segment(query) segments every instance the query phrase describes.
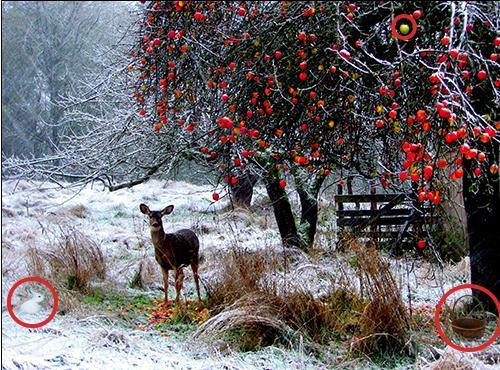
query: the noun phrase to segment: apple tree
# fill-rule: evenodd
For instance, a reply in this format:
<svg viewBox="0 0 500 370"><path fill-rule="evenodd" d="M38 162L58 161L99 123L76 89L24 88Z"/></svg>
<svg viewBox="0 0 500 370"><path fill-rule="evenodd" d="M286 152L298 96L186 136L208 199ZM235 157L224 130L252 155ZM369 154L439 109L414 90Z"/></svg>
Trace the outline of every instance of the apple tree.
<svg viewBox="0 0 500 370"><path fill-rule="evenodd" d="M371 109L370 95L359 94L362 75L367 74L365 85L379 86L382 82L362 61L351 60L350 52L343 47L344 41L338 26L347 31L352 27L348 21L341 24L340 19L354 11L330 2L319 3L317 8L302 2L236 3L152 2L147 4L139 32L141 40L133 52L138 78L136 98L139 104L139 113L151 122L156 131L176 129L177 135L192 136L199 145L200 160L220 170L222 182L233 186L249 176L262 178L272 201L279 229L285 244L306 248L312 245L316 228L318 208L317 198L323 181L337 167L352 167L370 174L375 166L370 160L373 149L369 142L370 133L374 131L358 112ZM285 172L294 177L301 204L300 221L298 227L286 194ZM220 199L217 192L213 199Z"/></svg>
<svg viewBox="0 0 500 370"><path fill-rule="evenodd" d="M379 2L354 4L334 2L230 2L152 1L145 4L132 59L138 75L135 94L139 113L156 131L168 130L170 134L190 138L194 155L220 173L221 184L234 185L249 173L264 179L284 244L306 247L312 245L317 219L317 196L325 177L341 168L379 179L382 186L393 190L412 189L422 204L437 205L446 197L447 184L463 178L465 203L469 221L473 282L481 283L498 293L498 274L492 274L498 240L493 223L498 213L498 146L496 112L499 85L496 50L500 43L495 26L495 4L445 2ZM302 209L298 227L287 198L285 176L294 178ZM399 14L412 15L394 26L401 35L417 27L415 36L407 41L400 40L391 33L392 20ZM214 200L221 198L217 191Z"/></svg>

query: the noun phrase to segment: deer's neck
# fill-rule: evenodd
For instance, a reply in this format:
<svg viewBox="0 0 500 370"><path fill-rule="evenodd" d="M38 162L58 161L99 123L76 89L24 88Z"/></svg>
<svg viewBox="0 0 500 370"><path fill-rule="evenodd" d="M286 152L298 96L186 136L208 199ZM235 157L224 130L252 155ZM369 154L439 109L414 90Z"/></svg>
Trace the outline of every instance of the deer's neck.
<svg viewBox="0 0 500 370"><path fill-rule="evenodd" d="M161 227L157 230L151 230L151 236L153 244L156 247L154 248L158 248L162 246L166 235L163 229L163 227Z"/></svg>

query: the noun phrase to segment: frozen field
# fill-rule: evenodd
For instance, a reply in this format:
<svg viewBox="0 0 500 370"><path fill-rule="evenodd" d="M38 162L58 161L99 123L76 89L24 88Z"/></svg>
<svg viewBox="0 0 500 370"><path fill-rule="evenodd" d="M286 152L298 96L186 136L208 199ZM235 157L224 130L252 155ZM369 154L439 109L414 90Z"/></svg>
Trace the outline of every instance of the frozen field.
<svg viewBox="0 0 500 370"><path fill-rule="evenodd" d="M209 345L181 335L166 337L156 332L132 329L124 325L119 325L111 312L90 312L73 307L66 315L57 315L53 321L42 328L29 330L19 326L9 316L6 309L6 297L11 286L18 280L29 275L30 268L27 256L29 248L48 249L51 245L51 230L57 227L73 226L100 243L107 265L105 282L99 282L105 290L109 287L132 295L140 291L128 287L141 261L146 261L152 268L150 283L145 292L159 295L161 273L154 261L153 250L145 217L139 211L139 203L146 203L153 209L160 209L170 204L176 205L173 214L164 218L165 231L191 227L200 236L202 253L206 259L199 269L202 279L209 280L217 274L217 254L235 246L252 250L266 249L280 251L281 247L272 212L265 202L265 190L257 188L253 203L260 205L259 212L227 211L224 200L211 204L212 189L181 182L168 182L150 181L145 184L111 193L102 190L99 186L87 187L78 191L31 184L5 181L2 188L2 368L11 369L50 368L121 369L125 368L176 369L304 369L325 368L324 364L306 353L301 347L289 348L268 347L256 352L238 353L213 343ZM467 259L455 265L441 268L420 261L390 260L391 269L402 290L404 300L415 308L435 305L444 292L453 286L469 281ZM290 283L306 285L314 294L320 296L325 287L321 272L349 274L348 264L335 251L333 246L324 245L322 250L310 256L298 254L293 265L289 267ZM460 354L448 347L445 354L472 366L463 368L478 369L500 368L492 363L499 360L499 343L476 356ZM191 274L187 270L184 294L192 298L195 291ZM421 357L415 366L432 369L432 360ZM367 365L354 361L342 366L362 368ZM322 227L319 240L324 241L328 228ZM443 351L443 346L428 347L439 354ZM41 316L47 316L50 307L45 306ZM322 200L325 209L331 206L329 200ZM357 284L353 276L352 287ZM60 304L66 306L63 297Z"/></svg>

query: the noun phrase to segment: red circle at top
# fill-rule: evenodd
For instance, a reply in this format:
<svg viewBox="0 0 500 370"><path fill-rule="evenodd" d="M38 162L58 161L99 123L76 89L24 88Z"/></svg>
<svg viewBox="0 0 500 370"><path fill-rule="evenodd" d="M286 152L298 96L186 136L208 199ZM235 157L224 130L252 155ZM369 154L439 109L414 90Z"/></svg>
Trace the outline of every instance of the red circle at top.
<svg viewBox="0 0 500 370"><path fill-rule="evenodd" d="M7 298L7 308L10 315L15 322L20 325L27 328L36 328L41 327L47 324L54 318L58 308L58 298L57 293L54 287L46 280L41 277L30 277L24 278L16 282L9 291ZM40 322L36 323L28 323L23 321L16 316L13 309L12 302L12 298L15 291L19 286L28 282L34 282L39 283L47 287L51 293L53 297L53 307L51 312L49 316L44 320Z"/></svg>
<svg viewBox="0 0 500 370"><path fill-rule="evenodd" d="M393 19L391 26L392 35L398 39L403 40L409 40L414 37L417 31L417 25L416 21L413 17L412 15L406 14L400 14ZM411 32L407 35L402 35L397 31L396 26L399 20L408 20L411 24Z"/></svg>

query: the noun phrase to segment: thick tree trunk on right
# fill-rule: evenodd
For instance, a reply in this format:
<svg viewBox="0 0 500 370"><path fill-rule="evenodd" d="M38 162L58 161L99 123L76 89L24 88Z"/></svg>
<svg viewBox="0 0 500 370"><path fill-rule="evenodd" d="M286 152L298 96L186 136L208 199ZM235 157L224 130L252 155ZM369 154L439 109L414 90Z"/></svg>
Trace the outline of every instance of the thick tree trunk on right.
<svg viewBox="0 0 500 370"><path fill-rule="evenodd" d="M476 178L472 175L472 170L478 165L475 160L464 160L465 171L463 182L464 205L467 216L471 275L471 282L482 286L491 291L500 301L500 269L498 265L500 258L500 234L498 230L499 219L500 195L499 189L500 183L498 173L493 174L487 169L491 164L498 163L499 153L498 137L485 144L478 143L476 148L483 151L487 156L487 165L480 177ZM484 85L473 89L471 98L473 107L478 114L488 114L492 109L491 102L496 101L490 89L485 89ZM477 291L472 292L478 297L489 310L498 314L492 300L484 294Z"/></svg>
<svg viewBox="0 0 500 370"><path fill-rule="evenodd" d="M500 234L498 230L499 224L499 216L500 200L498 174L485 174L482 178L476 179L471 178L471 173L467 170L464 179L464 202L467 219L471 273L471 282L482 286L490 290L500 301L500 269L498 265L500 258ZM490 311L496 312L495 306L491 298L477 291L472 291ZM498 154L498 144L494 144L494 148ZM471 163L466 163L470 169Z"/></svg>

